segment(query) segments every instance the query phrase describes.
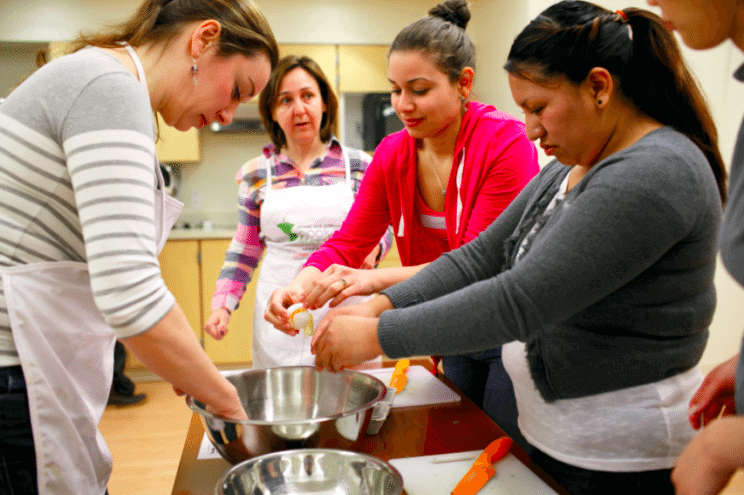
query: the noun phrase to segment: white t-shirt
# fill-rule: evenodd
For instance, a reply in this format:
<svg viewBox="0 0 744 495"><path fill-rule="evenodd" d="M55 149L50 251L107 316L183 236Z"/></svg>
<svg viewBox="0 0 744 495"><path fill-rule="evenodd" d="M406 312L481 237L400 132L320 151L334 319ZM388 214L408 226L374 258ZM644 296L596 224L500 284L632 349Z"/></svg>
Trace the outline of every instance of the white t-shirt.
<svg viewBox="0 0 744 495"><path fill-rule="evenodd" d="M696 433L688 422L687 414L689 401L702 382L703 377L698 367L658 382L575 399L567 399L546 403L538 391L530 375L524 343L516 341L502 346L502 356L505 367L513 383L519 412L518 425L525 438L534 446L561 462L586 469L619 472L644 471L672 468L676 458Z"/></svg>

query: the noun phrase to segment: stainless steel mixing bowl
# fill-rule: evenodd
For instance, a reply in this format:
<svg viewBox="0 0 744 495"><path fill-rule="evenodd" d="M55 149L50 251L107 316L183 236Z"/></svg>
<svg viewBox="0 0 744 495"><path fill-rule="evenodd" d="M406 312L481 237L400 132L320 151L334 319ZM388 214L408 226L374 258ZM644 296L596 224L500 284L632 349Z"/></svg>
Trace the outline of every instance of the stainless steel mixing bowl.
<svg viewBox="0 0 744 495"><path fill-rule="evenodd" d="M187 395L186 401L189 407L199 414L208 437L222 457L233 464L261 455L284 450L313 447L354 450L367 431L374 405L384 398L388 388L378 378L348 369L338 373L318 372L312 366L295 366L243 371L226 376L235 385L249 420L230 420L216 416L207 411L204 404Z"/></svg>
<svg viewBox="0 0 744 495"><path fill-rule="evenodd" d="M393 466L377 458L363 454L341 450L327 449L298 449L259 456L236 465L227 471L218 482L215 489L215 495L273 495L277 494L376 495L401 495L403 488L402 476Z"/></svg>

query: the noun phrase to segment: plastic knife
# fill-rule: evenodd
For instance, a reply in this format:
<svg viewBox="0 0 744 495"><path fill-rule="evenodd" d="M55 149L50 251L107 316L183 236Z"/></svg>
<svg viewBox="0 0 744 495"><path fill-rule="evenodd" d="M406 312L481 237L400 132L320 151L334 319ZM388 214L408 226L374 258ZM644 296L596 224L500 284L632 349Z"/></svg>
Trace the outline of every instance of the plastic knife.
<svg viewBox="0 0 744 495"><path fill-rule="evenodd" d="M405 358L398 361L395 366L394 370L391 377L390 386L396 389L396 394L401 392L405 386L407 382L408 378L406 374L410 364L410 360Z"/></svg>
<svg viewBox="0 0 744 495"><path fill-rule="evenodd" d="M495 463L507 455L513 442L512 438L506 437L502 437L491 442L475 461L473 465L452 491L450 495L474 495L495 475L496 471L493 465Z"/></svg>

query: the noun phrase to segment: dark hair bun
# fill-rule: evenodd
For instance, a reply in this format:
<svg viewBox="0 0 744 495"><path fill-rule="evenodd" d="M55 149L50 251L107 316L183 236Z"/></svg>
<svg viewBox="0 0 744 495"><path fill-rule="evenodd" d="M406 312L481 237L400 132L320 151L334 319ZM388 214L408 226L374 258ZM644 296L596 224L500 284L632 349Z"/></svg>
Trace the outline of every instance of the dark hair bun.
<svg viewBox="0 0 744 495"><path fill-rule="evenodd" d="M447 22L454 24L464 30L465 30L468 23L471 17L471 14L467 5L467 0L446 0L430 10L429 15L433 17L438 17Z"/></svg>

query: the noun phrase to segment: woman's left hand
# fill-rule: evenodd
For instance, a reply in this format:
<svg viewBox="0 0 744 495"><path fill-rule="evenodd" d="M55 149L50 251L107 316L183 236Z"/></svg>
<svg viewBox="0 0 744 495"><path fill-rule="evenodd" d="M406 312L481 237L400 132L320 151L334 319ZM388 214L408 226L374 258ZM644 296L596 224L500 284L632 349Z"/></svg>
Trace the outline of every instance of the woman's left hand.
<svg viewBox="0 0 744 495"><path fill-rule="evenodd" d="M327 315L316 330L312 343L312 351L316 356L316 368L320 371L326 369L332 372L338 372L349 366L357 365L375 358L383 354L377 335L378 318L374 318L362 316L344 315L342 310L347 308L339 308L338 313L334 315Z"/></svg>
<svg viewBox="0 0 744 495"><path fill-rule="evenodd" d="M335 307L347 298L353 296L365 296L374 294L380 290L375 283L378 274L376 270L354 269L338 264L333 264L324 271L321 276L310 282L303 293L303 304L312 309L318 309L324 305L330 300L330 307Z"/></svg>

